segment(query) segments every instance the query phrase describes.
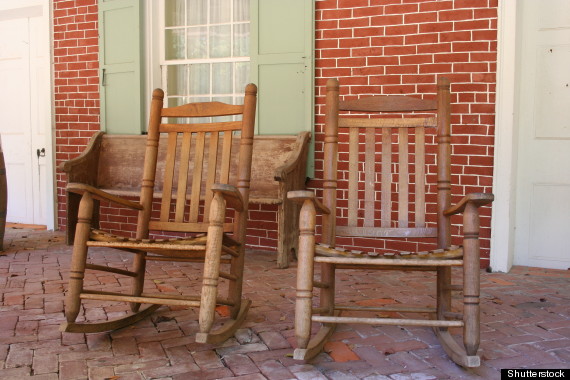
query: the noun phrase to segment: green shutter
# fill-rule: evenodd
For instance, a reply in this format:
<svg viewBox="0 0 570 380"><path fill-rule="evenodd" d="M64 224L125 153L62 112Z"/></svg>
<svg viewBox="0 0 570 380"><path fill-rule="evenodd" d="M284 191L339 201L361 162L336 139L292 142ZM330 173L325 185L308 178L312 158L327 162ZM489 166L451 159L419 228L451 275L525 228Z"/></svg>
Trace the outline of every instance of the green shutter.
<svg viewBox="0 0 570 380"><path fill-rule="evenodd" d="M123 134L140 134L143 129L142 53L143 55L142 40L144 36L141 20L141 4L139 0L99 0L99 39L101 79L100 83L101 109L101 129L108 133Z"/></svg>
<svg viewBox="0 0 570 380"><path fill-rule="evenodd" d="M251 0L251 80L259 86L257 128L257 134L295 134L301 131L313 131L314 109L314 0ZM308 172L313 172L311 166Z"/></svg>

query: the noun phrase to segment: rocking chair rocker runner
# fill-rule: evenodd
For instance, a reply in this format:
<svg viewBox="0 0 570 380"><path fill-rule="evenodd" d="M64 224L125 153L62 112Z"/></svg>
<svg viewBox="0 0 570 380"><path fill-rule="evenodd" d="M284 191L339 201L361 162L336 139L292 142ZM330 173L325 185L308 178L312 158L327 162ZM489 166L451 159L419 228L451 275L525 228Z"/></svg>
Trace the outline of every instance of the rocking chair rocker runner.
<svg viewBox="0 0 570 380"><path fill-rule="evenodd" d="M400 325L431 326L451 359L461 366L474 367L481 365L477 353L479 342L479 207L493 201L493 194L469 193L456 206L451 206L450 143L450 87L447 78L438 78L437 100L424 100L406 96L373 96L339 102L338 80L330 79L327 84L325 129L323 199L322 204L311 191L295 191L287 193L289 198L301 202L298 274L295 325L298 347L294 353L294 359L307 360L318 354L338 323L359 323L377 325ZM434 270L437 274L436 307L379 307L340 305L335 302L335 270L344 268L360 269ZM415 247L426 247L426 238L435 238L433 249L415 253L397 251L397 238L421 238ZM463 246L451 246L451 215L463 213ZM356 236L376 240L370 252L348 251L337 246L339 240L348 246ZM451 291L463 290L463 315L451 310ZM383 318L377 314L386 313L427 313L431 318ZM455 266L463 266L463 285L451 285L451 269ZM322 213L322 244L315 244L316 212ZM464 347L455 342L449 331L449 327L463 327ZM435 150L424 145L428 138L437 141L437 175L433 173ZM437 194L426 192L426 178L437 177ZM313 306L313 287L320 288L320 306ZM323 323L320 331L311 338L311 325L315 322ZM321 263L321 277L319 281L314 279L314 263ZM373 318L360 317L358 312L376 312ZM436 136L426 134L426 128L437 128ZM398 113L398 118L384 118L388 112ZM348 153L342 145L338 141L348 141ZM351 316L340 316L340 312L351 310ZM394 248L390 253L379 254L389 248ZM348 196L336 199L341 193Z"/></svg>
<svg viewBox="0 0 570 380"><path fill-rule="evenodd" d="M254 84L246 86L244 105L231 105L217 102L195 103L163 109L163 91L158 89L153 92L141 190L140 202L134 202L111 195L86 184L70 183L67 188L71 192L82 194L70 271L69 287L66 302L66 322L60 327L64 332L96 332L117 329L141 320L162 305L199 307L199 331L195 340L205 343L219 343L231 336L243 321L251 302L242 298L242 280L255 112L257 88ZM191 295L147 293L143 290L146 262L149 260L196 262L204 264L201 294ZM138 211L136 238L126 238L91 228L94 199L103 200ZM120 319L96 323L76 322L82 300L123 301L130 303L132 314ZM88 289L84 288L85 269L124 275L132 278L131 294ZM113 248L133 254L133 267L131 271L104 265L87 263L87 254L90 247ZM157 214L152 210L154 181L157 175L164 175L164 184L160 210ZM216 305L227 305L230 309L230 321L213 331ZM149 231L161 231L162 237L172 233L186 237L158 239L149 239ZM228 286L227 297L221 297L217 289L226 281ZM157 157L164 155L164 165L157 165ZM225 272L220 269L221 264L230 266ZM152 304L141 311L141 303ZM233 214L227 212L226 206L235 210ZM224 121L210 122L203 121L218 120L222 116ZM239 145L234 143L239 134Z"/></svg>

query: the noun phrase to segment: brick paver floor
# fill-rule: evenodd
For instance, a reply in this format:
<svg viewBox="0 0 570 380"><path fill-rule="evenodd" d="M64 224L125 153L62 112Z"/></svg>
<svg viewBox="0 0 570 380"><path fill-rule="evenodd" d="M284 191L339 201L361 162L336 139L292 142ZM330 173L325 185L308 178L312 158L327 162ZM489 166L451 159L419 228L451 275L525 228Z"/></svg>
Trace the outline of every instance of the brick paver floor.
<svg viewBox="0 0 570 380"><path fill-rule="evenodd" d="M309 363L294 361L291 356L295 344L293 331L295 266L284 270L276 269L276 254L269 252L249 251L243 294L254 301L244 325L233 338L218 346L198 344L193 341L197 326L197 310L161 307L155 314L131 327L109 333L87 334L60 333L58 327L64 321L63 310L71 248L65 245L62 233L8 225L0 260L0 379L111 379L116 380L145 379L240 379L245 380L284 379L500 379L500 368L570 368L570 271L516 267L508 274L482 273L482 367L468 371L457 366L447 358L430 329L421 327L341 325L322 354ZM372 298L362 304L409 302L420 304L433 300L434 286L425 279L431 274L388 272L379 278L372 272L357 274L346 271L339 277L339 296L357 301ZM190 264L150 263L148 269L148 283L163 292L196 290L189 280L199 279L200 272ZM125 304L103 303L88 303L81 315L93 320L115 317L127 311ZM88 283L110 290L129 285L111 274L87 275ZM111 255L105 250L94 250L96 262L128 265L128 254Z"/></svg>

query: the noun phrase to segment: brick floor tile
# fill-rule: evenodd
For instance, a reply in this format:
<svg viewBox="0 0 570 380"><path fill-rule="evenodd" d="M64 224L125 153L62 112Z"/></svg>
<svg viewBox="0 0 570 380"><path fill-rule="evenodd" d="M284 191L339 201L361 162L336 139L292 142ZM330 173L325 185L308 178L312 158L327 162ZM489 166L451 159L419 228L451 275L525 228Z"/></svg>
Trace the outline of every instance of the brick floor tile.
<svg viewBox="0 0 570 380"><path fill-rule="evenodd" d="M163 348L159 342L146 342L138 344L140 355L141 361L153 360L162 358L166 358L166 354Z"/></svg>
<svg viewBox="0 0 570 380"><path fill-rule="evenodd" d="M301 372L295 372L294 374L297 379L302 380L327 380L327 376L326 378L322 373L315 369L314 370Z"/></svg>
<svg viewBox="0 0 570 380"><path fill-rule="evenodd" d="M332 371L327 371L325 374L328 379L335 380L358 380L358 377L355 376L351 374L349 374L335 370L330 370Z"/></svg>
<svg viewBox="0 0 570 380"><path fill-rule="evenodd" d="M260 371L264 375L269 379L275 380L279 380L294 379L295 377L283 364L276 360L267 360L269 361L262 362L259 366Z"/></svg>
<svg viewBox="0 0 570 380"><path fill-rule="evenodd" d="M58 356L55 354L40 354L36 353L33 357L32 368L35 374L57 373L58 369Z"/></svg>
<svg viewBox="0 0 570 380"><path fill-rule="evenodd" d="M193 353L192 354L195 362L202 370L209 369L219 368L224 366L221 359L214 350L209 350L207 351L201 351Z"/></svg>
<svg viewBox="0 0 570 380"><path fill-rule="evenodd" d="M112 345L111 344L111 339L107 333L99 333L95 334L87 334L86 337L87 347L91 350L110 350Z"/></svg>
<svg viewBox="0 0 570 380"><path fill-rule="evenodd" d="M229 377L233 375L229 369L225 368L217 368L217 369L197 371L192 371L180 374L176 374L172 376L172 380L181 380L198 379L202 380L219 379Z"/></svg>
<svg viewBox="0 0 570 380"><path fill-rule="evenodd" d="M289 343L279 332L271 331L267 331L259 334L261 339L270 350L287 348L291 347Z"/></svg>
<svg viewBox="0 0 570 380"><path fill-rule="evenodd" d="M73 360L71 361L61 361L59 365L59 374L61 380L66 380L86 378L88 373L88 368L86 362L83 360Z"/></svg>
<svg viewBox="0 0 570 380"><path fill-rule="evenodd" d="M324 347L324 351L328 353L332 357L335 362L341 362L356 361L361 359L359 357L346 343L337 341L327 342Z"/></svg>
<svg viewBox="0 0 570 380"><path fill-rule="evenodd" d="M228 355L223 357L222 359L225 364L234 374L239 376L244 375L258 373L259 369L251 359L246 355L240 354L235 355Z"/></svg>
<svg viewBox="0 0 570 380"><path fill-rule="evenodd" d="M115 376L114 367L89 367L88 370L88 375L89 379L111 379Z"/></svg>
<svg viewBox="0 0 570 380"><path fill-rule="evenodd" d="M19 379L30 376L31 370L29 367L19 367L21 368L16 368L0 369L0 379L7 379L5 380L14 379Z"/></svg>
<svg viewBox="0 0 570 380"><path fill-rule="evenodd" d="M263 351L267 351L268 347L264 344L260 343L251 343L253 344L248 344L236 346L226 347L220 348L216 350L219 355L223 356L231 354L241 354L255 352Z"/></svg>
<svg viewBox="0 0 570 380"><path fill-rule="evenodd" d="M115 355L129 355L134 354L138 355L139 351L137 343L135 337L124 337L112 340L112 350Z"/></svg>
<svg viewBox="0 0 570 380"><path fill-rule="evenodd" d="M47 374L43 374L31 376L30 377L31 380L59 380L59 377L57 373L51 373Z"/></svg>
<svg viewBox="0 0 570 380"><path fill-rule="evenodd" d="M152 360L144 362L138 361L131 363L119 365L115 368L115 374L125 374L131 372L137 371L137 372L150 370L152 369L161 368L168 365L168 359L155 359L157 360Z"/></svg>
<svg viewBox="0 0 570 380"><path fill-rule="evenodd" d="M281 349L279 350L270 350L253 352L247 353L248 357L249 357L257 364L264 362L268 360L277 360L287 365L292 365L298 363L298 361L293 360L292 357L293 349Z"/></svg>
<svg viewBox="0 0 570 380"><path fill-rule="evenodd" d="M167 365L155 368L142 371L143 375L147 378L152 379L162 377L170 377L174 375L177 375L192 372L199 372L200 368L193 362L187 363L182 363L171 365Z"/></svg>
<svg viewBox="0 0 570 380"><path fill-rule="evenodd" d="M218 380L226 380L230 379L241 380L267 380L267 378L263 375L259 373L255 373L257 374L251 374L239 376L234 376L221 379Z"/></svg>

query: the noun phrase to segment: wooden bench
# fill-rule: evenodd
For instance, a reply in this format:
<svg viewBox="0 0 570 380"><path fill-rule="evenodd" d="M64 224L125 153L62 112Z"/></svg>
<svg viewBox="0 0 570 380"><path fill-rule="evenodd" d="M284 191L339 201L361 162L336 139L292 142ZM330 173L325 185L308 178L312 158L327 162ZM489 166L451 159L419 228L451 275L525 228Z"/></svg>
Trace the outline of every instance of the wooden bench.
<svg viewBox="0 0 570 380"><path fill-rule="evenodd" d="M298 225L299 209L295 203L287 199L287 191L305 189L307 155L310 136L309 132L302 132L297 135L259 135L254 137L252 175L250 189L250 204L278 204L278 266L285 269L288 265L289 255L297 253L298 237ZM138 198L140 192L146 135L109 135L98 131L91 139L84 152L77 157L62 163L58 168L66 173L68 181L89 184L115 195ZM67 193L67 244L73 244L80 196L73 193ZM155 198L160 199L162 190L162 183L155 183ZM159 161L157 170L164 170L164 155L159 149ZM97 206L93 222L99 224L99 209ZM235 174L230 175L230 184Z"/></svg>

